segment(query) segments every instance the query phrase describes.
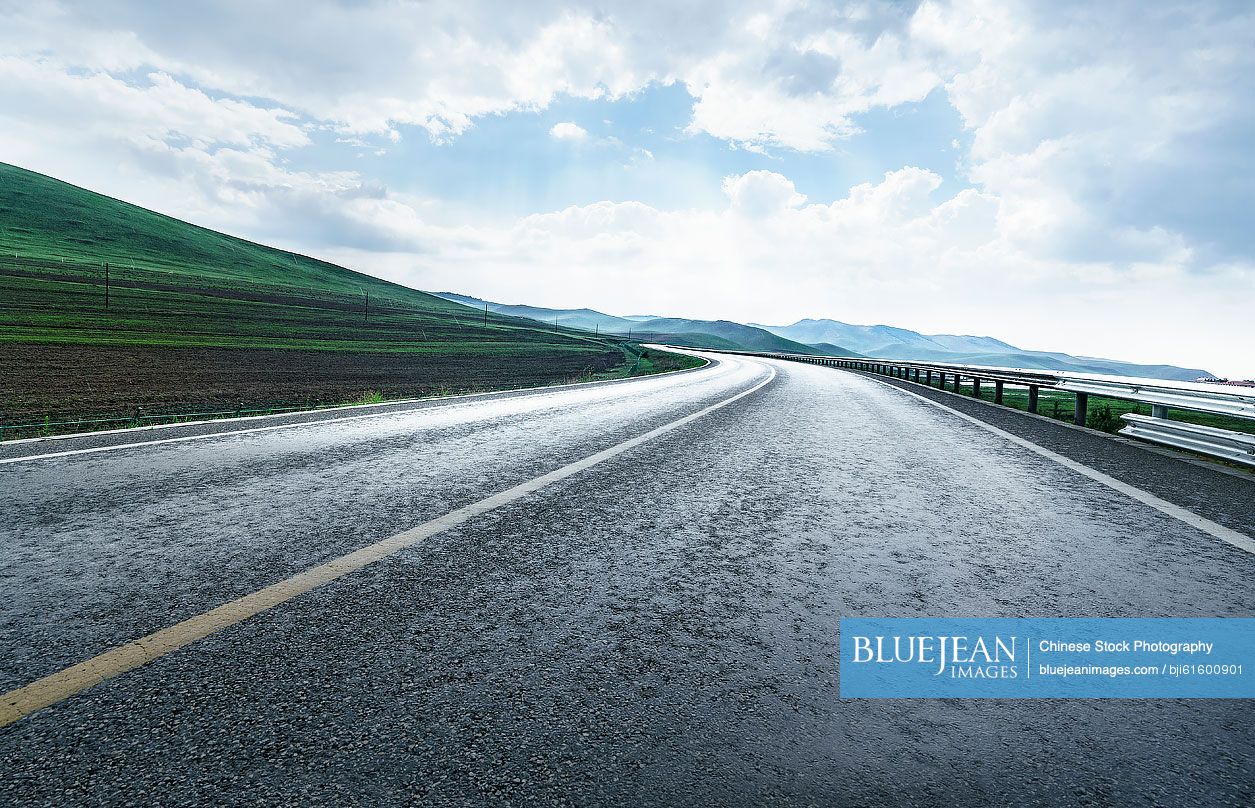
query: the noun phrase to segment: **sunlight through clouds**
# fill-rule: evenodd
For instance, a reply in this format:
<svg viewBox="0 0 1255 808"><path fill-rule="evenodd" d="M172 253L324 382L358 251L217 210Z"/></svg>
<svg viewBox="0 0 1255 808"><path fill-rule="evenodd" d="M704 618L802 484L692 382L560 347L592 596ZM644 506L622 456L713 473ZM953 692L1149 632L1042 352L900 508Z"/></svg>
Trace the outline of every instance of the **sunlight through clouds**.
<svg viewBox="0 0 1255 808"><path fill-rule="evenodd" d="M1250 372L1244 312L1255 302L1255 234L1244 214L1255 202L1250 149L1255 113L1241 93L1254 69L1255 11L1241 3L1131 5L1021 2L625 4L594 8L560 3L365 5L313 2L298 16L266 5L166 7L112 0L96 4L52 3L14 8L0 37L0 147L3 159L205 225L331 258L407 283L538 304L785 322L809 316L894 324L929 331L983 332L1041 348L1063 312L1091 326L1050 337L1058 349ZM950 111L954 130L912 129L912 115L932 102ZM654 202L602 190L614 187L657 189ZM491 125L507 133L492 150L474 136ZM1145 329L1147 319L1179 324L1173 329Z"/></svg>

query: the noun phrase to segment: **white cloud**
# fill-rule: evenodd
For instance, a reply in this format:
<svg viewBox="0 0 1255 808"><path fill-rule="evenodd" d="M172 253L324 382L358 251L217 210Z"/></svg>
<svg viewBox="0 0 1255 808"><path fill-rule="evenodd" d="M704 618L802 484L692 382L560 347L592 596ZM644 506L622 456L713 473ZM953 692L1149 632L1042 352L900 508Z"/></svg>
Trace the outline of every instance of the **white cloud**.
<svg viewBox="0 0 1255 808"><path fill-rule="evenodd" d="M161 72L150 73L139 83L125 81L104 73L78 73L50 60L34 61L0 55L0 115L14 118L19 111L24 119L43 118L68 129L87 129L105 137L136 141L180 139L207 145L220 144L239 146L262 145L284 149L309 143L306 132L292 122L293 114L281 108L260 106L232 99L213 99L201 90L188 87Z"/></svg>
<svg viewBox="0 0 1255 808"><path fill-rule="evenodd" d="M550 136L558 140L576 141L577 142L585 140L588 136L588 132L583 128L572 122L561 122L551 127L549 131Z"/></svg>
<svg viewBox="0 0 1255 808"><path fill-rule="evenodd" d="M1249 148L1255 129L1248 77L1255 73L1255 12L1241 3L1119 4L927 0L916 7L889 2L624 4L591 11L564 3L352 4L311 1L300 13L263 5L143 4L104 0L90 4L28 4L9 9L0 36L0 154L11 161L215 227L348 257L360 268L390 267L416 283L567 305L676 311L763 320L812 315L893 322L926 329L984 331L1032 346L1200 363L1221 345L1249 343L1240 328L1252 306L1255 186ZM694 99L688 133L771 154L806 152L840 160L841 140L868 123L864 113L943 93L964 121L957 177L904 166L881 179L807 200L795 188L824 185L786 170L749 172L725 179L725 209L661 211L629 200L604 201L491 226L470 212L463 227L434 227L425 205L333 160L300 161L318 130L332 130L354 154L377 150L422 127L435 142L455 140L484 116L541 111L563 97L622 100L653 83L683 86ZM613 165L649 163L653 155L634 144L599 139L566 121L549 130L556 139L597 141ZM1059 329L1060 312L1083 328Z"/></svg>
<svg viewBox="0 0 1255 808"><path fill-rule="evenodd" d="M437 141L457 137L485 115L545 108L558 96L621 99L655 82L682 83L696 99L692 128L754 148L772 146L819 151L855 129L851 114L921 98L941 81L926 61L911 52L895 7L858 4L843 12L786 2L765 13L754 3L693 3L682 6L626 5L597 12L546 2L509 7L482 0L456 4L344 4L328 0L305 4L299 16L281 7L238 6L153 8L148 4L120 2L78 6L42 4L21 10L0 35L0 52L30 55L53 52L70 63L116 72L146 68L184 77L234 96L272 98L285 107L353 134L390 134L399 125L421 126ZM229 38L203 36L206 28L233 32Z"/></svg>
<svg viewBox="0 0 1255 808"><path fill-rule="evenodd" d="M764 217L778 214L805 203L805 196L796 192L793 182L778 173L761 170L754 170L743 175L726 177L721 185L730 200L732 209L751 217Z"/></svg>

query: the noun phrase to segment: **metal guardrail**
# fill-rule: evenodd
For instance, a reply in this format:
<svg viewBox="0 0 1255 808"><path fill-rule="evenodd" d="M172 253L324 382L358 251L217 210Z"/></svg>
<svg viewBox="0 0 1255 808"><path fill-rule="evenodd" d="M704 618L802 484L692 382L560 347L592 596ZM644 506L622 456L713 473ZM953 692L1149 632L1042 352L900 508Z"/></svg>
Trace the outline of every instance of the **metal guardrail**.
<svg viewBox="0 0 1255 808"><path fill-rule="evenodd" d="M1255 435L1230 431L1211 427L1129 413L1121 416L1129 425L1120 430L1120 434L1178 448L1218 457L1240 464L1255 466Z"/></svg>
<svg viewBox="0 0 1255 808"><path fill-rule="evenodd" d="M1027 369L852 357L737 351L717 352L766 357L882 374L932 386L935 378L943 390L949 382L957 393L964 378L970 381L973 396L980 396L983 381L994 385L994 404L1003 404L1004 385L1028 388L1027 412L1037 414L1039 391L1043 388L1068 392L1075 396L1074 423L1085 427L1090 395L1151 405L1151 416L1126 414L1121 417L1128 423L1119 434L1220 458L1228 461L1255 467L1255 435L1169 420L1169 408L1255 420L1255 389L1214 384Z"/></svg>

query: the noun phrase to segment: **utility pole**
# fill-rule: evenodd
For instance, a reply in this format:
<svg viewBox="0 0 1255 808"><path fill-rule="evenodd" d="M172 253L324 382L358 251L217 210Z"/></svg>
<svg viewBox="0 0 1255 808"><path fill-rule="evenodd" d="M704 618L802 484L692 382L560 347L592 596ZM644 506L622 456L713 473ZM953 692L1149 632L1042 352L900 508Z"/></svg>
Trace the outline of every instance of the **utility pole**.
<svg viewBox="0 0 1255 808"><path fill-rule="evenodd" d="M364 319L367 324L369 321L369 294L366 290L359 286L359 291L363 294L365 303L364 314Z"/></svg>
<svg viewBox="0 0 1255 808"><path fill-rule="evenodd" d="M109 263L106 261L104 266L105 272L105 307L107 311L109 307L110 291L110 284Z"/></svg>
<svg viewBox="0 0 1255 808"><path fill-rule="evenodd" d="M486 301L484 305L483 320L483 325L486 329L487 326L488 310L488 304Z"/></svg>

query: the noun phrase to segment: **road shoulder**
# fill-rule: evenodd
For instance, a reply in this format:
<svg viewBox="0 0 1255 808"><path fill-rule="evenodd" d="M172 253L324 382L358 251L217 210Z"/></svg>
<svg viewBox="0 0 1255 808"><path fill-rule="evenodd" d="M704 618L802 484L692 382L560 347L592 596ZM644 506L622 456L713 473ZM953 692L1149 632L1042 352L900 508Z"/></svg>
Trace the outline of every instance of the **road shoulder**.
<svg viewBox="0 0 1255 808"><path fill-rule="evenodd" d="M1121 437L1056 421L936 388L870 373L842 369L837 372L854 373L918 395L991 425L1202 516L1226 527L1250 535L1255 527L1255 475L1229 468L1184 454L1146 445Z"/></svg>

